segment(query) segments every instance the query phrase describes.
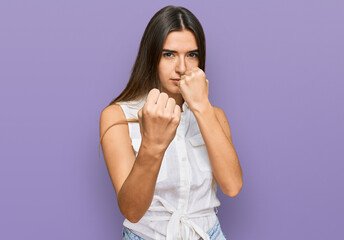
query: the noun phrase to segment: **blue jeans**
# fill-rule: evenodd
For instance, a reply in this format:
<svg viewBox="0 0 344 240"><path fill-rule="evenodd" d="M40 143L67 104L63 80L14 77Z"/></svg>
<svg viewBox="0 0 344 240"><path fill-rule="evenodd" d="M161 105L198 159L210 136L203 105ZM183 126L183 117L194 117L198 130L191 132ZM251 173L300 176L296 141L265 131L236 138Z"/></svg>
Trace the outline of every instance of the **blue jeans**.
<svg viewBox="0 0 344 240"><path fill-rule="evenodd" d="M226 238L223 232L222 231L218 218L217 218L216 222L212 228L208 231L207 230L208 237L209 235L210 240L226 240ZM122 233L123 237L122 240L145 240L131 231L131 230L125 227L124 226ZM198 239L201 240L201 238Z"/></svg>

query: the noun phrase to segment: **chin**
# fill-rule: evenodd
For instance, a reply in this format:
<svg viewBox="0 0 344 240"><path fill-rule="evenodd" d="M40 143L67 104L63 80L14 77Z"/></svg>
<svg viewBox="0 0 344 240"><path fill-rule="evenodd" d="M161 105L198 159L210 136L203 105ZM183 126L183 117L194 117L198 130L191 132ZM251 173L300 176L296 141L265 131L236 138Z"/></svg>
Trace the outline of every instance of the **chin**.
<svg viewBox="0 0 344 240"><path fill-rule="evenodd" d="M175 94L180 94L179 87L175 84L173 83L170 85L166 88L167 87L163 87L162 86L161 91L170 94L168 93Z"/></svg>
<svg viewBox="0 0 344 240"><path fill-rule="evenodd" d="M178 88L174 88L176 89L169 89L167 90L165 89L161 91L167 93L169 97L175 96L177 95L181 95L181 94Z"/></svg>
<svg viewBox="0 0 344 240"><path fill-rule="evenodd" d="M173 94L180 94L180 91L178 86L175 86L171 88L169 92L171 92Z"/></svg>

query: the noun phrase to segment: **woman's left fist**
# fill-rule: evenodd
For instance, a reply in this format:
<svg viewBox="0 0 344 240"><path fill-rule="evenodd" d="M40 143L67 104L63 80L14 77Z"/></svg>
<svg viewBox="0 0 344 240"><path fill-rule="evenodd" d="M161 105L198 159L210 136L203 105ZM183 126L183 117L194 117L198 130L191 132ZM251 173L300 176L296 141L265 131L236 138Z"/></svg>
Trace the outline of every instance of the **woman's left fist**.
<svg viewBox="0 0 344 240"><path fill-rule="evenodd" d="M194 67L186 71L179 82L178 86L183 98L187 103L189 107L192 111L196 110L200 110L203 106L209 102L208 96L209 90L209 82L206 78L206 76L203 70L197 67Z"/></svg>

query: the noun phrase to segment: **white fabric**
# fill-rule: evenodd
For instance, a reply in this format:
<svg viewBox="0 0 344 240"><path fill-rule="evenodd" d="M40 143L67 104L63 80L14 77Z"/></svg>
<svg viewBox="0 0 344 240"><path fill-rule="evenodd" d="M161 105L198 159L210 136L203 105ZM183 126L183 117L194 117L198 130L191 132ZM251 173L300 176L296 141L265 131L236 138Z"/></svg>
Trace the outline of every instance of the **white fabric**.
<svg viewBox="0 0 344 240"><path fill-rule="evenodd" d="M136 234L145 239L161 240L160 239L174 240L178 239L182 240L197 239L201 237L206 240L210 239L206 233L216 223L216 216L214 208L220 206L220 202L216 196L217 184L213 176L207 151L196 118L185 101L182 106L181 120L174 138L167 149L163 158L157 181L153 199L151 205L139 222L133 223L126 219L124 220L123 225L131 230ZM144 105L146 97L138 101L122 102L117 103L122 107L127 119L132 118L137 118L137 112ZM135 154L137 157L141 142L140 128L138 123L129 123L129 132Z"/></svg>

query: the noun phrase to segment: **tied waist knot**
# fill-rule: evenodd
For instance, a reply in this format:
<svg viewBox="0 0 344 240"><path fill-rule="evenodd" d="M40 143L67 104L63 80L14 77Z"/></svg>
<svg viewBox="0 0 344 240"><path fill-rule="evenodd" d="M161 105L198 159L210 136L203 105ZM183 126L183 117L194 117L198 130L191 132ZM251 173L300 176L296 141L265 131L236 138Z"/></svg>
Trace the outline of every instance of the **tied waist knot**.
<svg viewBox="0 0 344 240"><path fill-rule="evenodd" d="M144 219L152 221L168 221L166 237L166 240L174 240L178 239L187 240L192 238L196 233L204 240L210 240L208 234L200 227L191 220L193 218L197 218L201 217L210 216L215 213L213 208L207 209L193 213L186 213L181 209L176 209L169 203L165 200L158 196L154 196L154 200L158 201L164 206L150 207L149 210L155 212L166 211L172 214L169 216L145 216ZM179 227L181 223L181 228Z"/></svg>

